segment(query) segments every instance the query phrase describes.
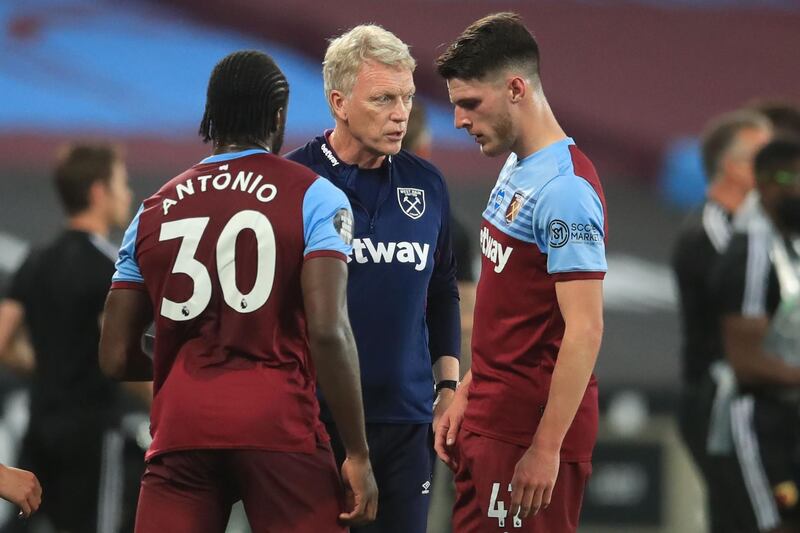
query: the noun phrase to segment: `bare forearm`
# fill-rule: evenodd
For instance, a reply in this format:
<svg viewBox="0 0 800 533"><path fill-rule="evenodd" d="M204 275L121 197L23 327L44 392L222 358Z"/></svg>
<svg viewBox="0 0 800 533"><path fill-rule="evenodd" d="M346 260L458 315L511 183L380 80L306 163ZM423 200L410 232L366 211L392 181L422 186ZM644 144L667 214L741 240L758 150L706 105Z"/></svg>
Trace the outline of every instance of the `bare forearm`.
<svg viewBox="0 0 800 533"><path fill-rule="evenodd" d="M343 324L335 334L325 335L310 335L310 348L317 372L318 381L348 455L368 455L366 440L364 417L360 380L360 372L355 343L349 327Z"/></svg>
<svg viewBox="0 0 800 533"><path fill-rule="evenodd" d="M775 355L764 351L763 344L769 329L769 320L766 316L754 317L747 317L736 315L725 316L722 323L723 342L725 354L733 369L739 382L743 384L758 385L769 384L783 386L800 386L800 368L790 365Z"/></svg>
<svg viewBox="0 0 800 533"><path fill-rule="evenodd" d="M21 303L11 299L5 299L0 302L0 354L4 354L8 351L24 320L24 309Z"/></svg>
<svg viewBox="0 0 800 533"><path fill-rule="evenodd" d="M601 341L602 331L595 328L584 327L580 328L567 326L552 377L549 395L545 410L533 441L534 446L553 451L559 450L566 434L582 401L595 364Z"/></svg>
<svg viewBox="0 0 800 533"><path fill-rule="evenodd" d="M748 385L765 385L796 386L800 385L800 368L788 364L781 359L760 349L756 349L749 356L729 359L739 382Z"/></svg>
<svg viewBox="0 0 800 533"><path fill-rule="evenodd" d="M104 347L101 341L101 358L100 360L101 368L106 375L116 380L130 382L145 382L153 380L153 373L152 360L144 353L139 345L131 346L121 346L116 348L108 347Z"/></svg>

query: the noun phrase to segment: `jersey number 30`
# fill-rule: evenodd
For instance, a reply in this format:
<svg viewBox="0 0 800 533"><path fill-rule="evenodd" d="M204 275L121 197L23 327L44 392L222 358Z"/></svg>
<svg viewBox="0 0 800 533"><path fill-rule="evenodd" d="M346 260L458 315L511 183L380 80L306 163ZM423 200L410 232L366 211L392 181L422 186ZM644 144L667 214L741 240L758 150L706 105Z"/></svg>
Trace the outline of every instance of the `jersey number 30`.
<svg viewBox="0 0 800 533"><path fill-rule="evenodd" d="M275 249L275 235L271 224L265 215L255 210L243 210L233 216L220 233L216 246L216 259L219 281L226 304L235 311L242 313L251 313L264 305L269 297L273 286L276 262ZM192 320L204 312L210 301L213 290L208 268L194 257L210 217L195 217L162 223L159 238L160 242L180 238L181 242L172 273L188 275L192 280L194 288L191 296L183 302L176 302L165 297L161 301L161 316L177 321ZM255 283L249 293L243 294L236 285L236 241L242 230L250 230L255 234L257 245L257 263Z"/></svg>

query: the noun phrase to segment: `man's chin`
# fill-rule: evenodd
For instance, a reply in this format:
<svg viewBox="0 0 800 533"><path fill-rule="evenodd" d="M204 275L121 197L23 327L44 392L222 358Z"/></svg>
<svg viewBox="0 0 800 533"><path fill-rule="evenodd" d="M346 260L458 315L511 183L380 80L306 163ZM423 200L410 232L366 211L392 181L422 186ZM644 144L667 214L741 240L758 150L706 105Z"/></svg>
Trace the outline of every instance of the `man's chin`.
<svg viewBox="0 0 800 533"><path fill-rule="evenodd" d="M402 147L402 140L395 142L386 143L382 145L380 150L382 154L387 156L391 156L395 155L399 153Z"/></svg>
<svg viewBox="0 0 800 533"><path fill-rule="evenodd" d="M496 157L501 155L505 152L495 145L489 144L481 144L480 149L482 154L488 157Z"/></svg>

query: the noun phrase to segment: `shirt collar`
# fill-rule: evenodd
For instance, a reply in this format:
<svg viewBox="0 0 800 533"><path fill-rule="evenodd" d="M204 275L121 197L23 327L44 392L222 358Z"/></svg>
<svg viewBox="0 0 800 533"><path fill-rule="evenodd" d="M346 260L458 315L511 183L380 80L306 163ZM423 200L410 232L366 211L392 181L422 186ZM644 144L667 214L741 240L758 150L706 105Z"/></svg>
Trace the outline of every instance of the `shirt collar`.
<svg viewBox="0 0 800 533"><path fill-rule="evenodd" d="M199 162L202 164L221 162L257 154L270 154L268 150L260 148L256 148L235 152L230 152L213 155L206 158Z"/></svg>

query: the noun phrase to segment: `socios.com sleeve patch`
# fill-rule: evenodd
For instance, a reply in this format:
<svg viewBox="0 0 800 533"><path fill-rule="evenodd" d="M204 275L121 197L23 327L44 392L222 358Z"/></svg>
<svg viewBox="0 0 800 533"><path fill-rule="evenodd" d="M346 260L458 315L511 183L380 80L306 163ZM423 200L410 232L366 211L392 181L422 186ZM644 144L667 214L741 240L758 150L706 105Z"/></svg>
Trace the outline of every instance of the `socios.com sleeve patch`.
<svg viewBox="0 0 800 533"><path fill-rule="evenodd" d="M353 218L351 213L349 210L342 208L336 214L333 219L333 223L335 230L343 240L345 244L350 245L352 244L353 234Z"/></svg>
<svg viewBox="0 0 800 533"><path fill-rule="evenodd" d="M554 248L560 248L567 244L569 240L569 225L563 221L558 219L555 219L550 222L549 229L549 247Z"/></svg>

